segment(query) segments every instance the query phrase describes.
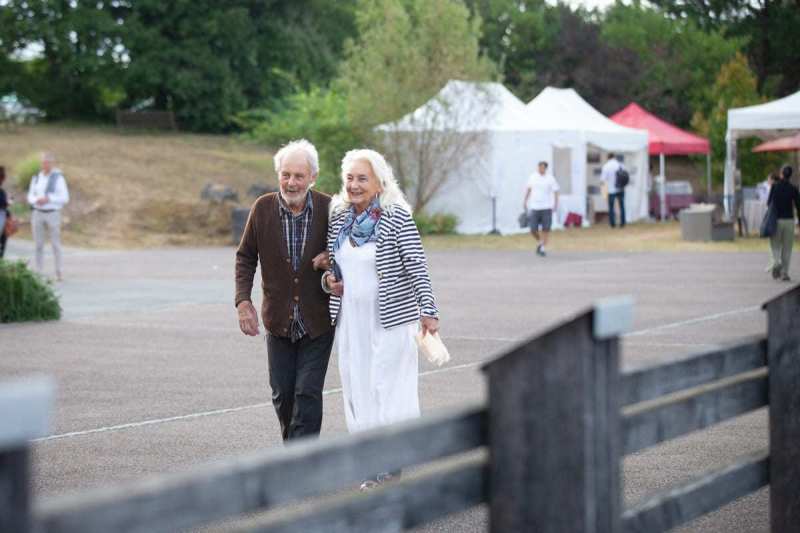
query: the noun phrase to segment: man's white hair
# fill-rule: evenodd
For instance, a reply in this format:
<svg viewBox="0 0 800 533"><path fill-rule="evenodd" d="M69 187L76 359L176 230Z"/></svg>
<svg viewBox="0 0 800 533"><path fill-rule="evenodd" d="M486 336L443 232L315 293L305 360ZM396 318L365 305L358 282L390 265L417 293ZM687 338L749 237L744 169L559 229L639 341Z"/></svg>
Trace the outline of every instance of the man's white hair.
<svg viewBox="0 0 800 533"><path fill-rule="evenodd" d="M280 173L281 164L285 157L296 152L300 152L304 154L307 160L312 176L317 176L319 172L319 159L317 150L312 143L305 139L294 140L283 146L274 156L274 164L276 173Z"/></svg>
<svg viewBox="0 0 800 533"><path fill-rule="evenodd" d="M371 167L379 183L382 190L379 196L379 202L382 209L389 210L396 206L407 210L410 214L412 210L396 180L391 167L380 153L374 150L362 148L348 151L342 160L341 169L342 187L340 192L334 196L331 202L331 212L349 208L350 204L346 190L347 174L352 164L356 161L366 161Z"/></svg>
<svg viewBox="0 0 800 533"><path fill-rule="evenodd" d="M51 152L42 152L41 155L41 159L42 161L46 161L52 163L56 161L55 155Z"/></svg>

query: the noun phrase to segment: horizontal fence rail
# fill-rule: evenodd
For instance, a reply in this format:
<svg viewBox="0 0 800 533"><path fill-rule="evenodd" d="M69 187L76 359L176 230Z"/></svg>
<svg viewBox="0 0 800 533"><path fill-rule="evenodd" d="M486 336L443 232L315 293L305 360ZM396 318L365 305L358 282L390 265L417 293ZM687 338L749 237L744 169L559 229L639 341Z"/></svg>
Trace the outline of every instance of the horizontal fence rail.
<svg viewBox="0 0 800 533"><path fill-rule="evenodd" d="M624 409L622 419L623 447L624 454L630 454L651 446L718 423L768 405L767 369L762 369L749 372L728 380L704 386L675 396L643 403Z"/></svg>
<svg viewBox="0 0 800 533"><path fill-rule="evenodd" d="M657 533L667 531L717 509L768 484L769 461L767 450L744 458L735 464L706 475L681 487L664 492L626 511L623 515L623 533Z"/></svg>
<svg viewBox="0 0 800 533"><path fill-rule="evenodd" d="M762 336L751 338L732 346L688 357L682 360L624 373L622 379L621 404L626 406L650 400L678 391L695 387L730 377L766 366L766 339Z"/></svg>
<svg viewBox="0 0 800 533"><path fill-rule="evenodd" d="M464 510L487 501L486 479L487 475L486 458L480 458L414 479L407 479L390 485L381 490L358 495L349 494L331 503L300 514L282 518L272 523L249 525L226 530L238 533L289 533L293 532L314 533L364 533L401 531L422 525L455 512Z"/></svg>
<svg viewBox="0 0 800 533"><path fill-rule="evenodd" d="M471 407L451 413L428 417L372 432L323 440L311 440L286 447L278 452L270 451L247 458L223 461L188 473L163 477L115 489L103 489L76 496L67 496L46 500L35 510L36 533L172 532L250 512L268 509L303 498L343 488L379 472L403 468L470 451L487 443L485 407Z"/></svg>

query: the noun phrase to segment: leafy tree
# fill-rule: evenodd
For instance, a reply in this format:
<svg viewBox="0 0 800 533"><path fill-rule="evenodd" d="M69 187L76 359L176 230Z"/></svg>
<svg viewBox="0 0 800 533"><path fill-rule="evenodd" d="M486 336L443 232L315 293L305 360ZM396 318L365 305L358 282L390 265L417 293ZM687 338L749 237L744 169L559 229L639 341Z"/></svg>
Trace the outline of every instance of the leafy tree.
<svg viewBox="0 0 800 533"><path fill-rule="evenodd" d="M727 115L729 109L762 103L764 99L758 94L756 77L743 54L737 53L734 58L720 68L710 93L716 102L708 117L699 112L693 117L692 124L695 129L709 138L712 146L712 173L714 181L722 182L723 178L726 149ZM746 185L762 181L769 171L774 170L779 163L779 156L754 154L750 151L760 140L746 139L738 142L738 160L742 175L742 182Z"/></svg>
<svg viewBox="0 0 800 533"><path fill-rule="evenodd" d="M46 111L50 118L69 118L92 117L108 113L119 90L121 32L118 17L123 15L125 8L120 2L61 1L57 2L9 0L0 5L0 50L7 65L11 57L33 46L41 47L41 57L22 65L17 64L11 69L2 71L4 83L14 85L15 92L36 106ZM7 77L12 70L16 71L12 81Z"/></svg>
<svg viewBox="0 0 800 533"><path fill-rule="evenodd" d="M265 108L242 113L238 117L238 122L248 133L248 137L272 147L278 147L293 139L306 138L313 142L318 149L320 160L320 170L315 188L331 194L337 192L341 186L339 166L344 153L361 142L348 118L347 99L340 91L333 89L324 89L315 87L307 91L298 92L288 97L283 106L277 110Z"/></svg>
<svg viewBox="0 0 800 533"><path fill-rule="evenodd" d="M549 42L555 38L557 30L548 26L549 20L547 16L548 6L544 0L470 0L466 2L471 10L483 19L483 31L480 41L481 49L500 66L506 86L526 102L534 97L542 87L536 80L539 52L547 48Z"/></svg>
<svg viewBox="0 0 800 533"><path fill-rule="evenodd" d="M174 111L180 126L195 130L219 130L225 128L232 114L245 108L247 103L242 84L236 73L256 70L258 65L249 45L255 40L256 31L247 10L235 2L229 2L222 6L210 0L177 0L173 2L162 2L158 0L138 0L125 24L126 34L126 48L129 59L125 80L132 100L153 98L155 109L169 109Z"/></svg>
<svg viewBox="0 0 800 533"><path fill-rule="evenodd" d="M688 126L694 110L707 114L714 103L708 89L713 83L719 66L730 61L743 44L742 39L729 39L715 29L704 31L692 20L675 20L668 17L663 12L642 6L638 1L630 5L617 3L606 12L602 25L603 38L614 47L629 49L637 54L641 70L635 84L628 88L629 98L638 102L654 112L683 126Z"/></svg>
<svg viewBox="0 0 800 533"><path fill-rule="evenodd" d="M776 96L786 95L797 90L800 85L800 71L797 67L797 29L800 25L800 5L797 0L650 0L674 17L695 21L705 30L718 30L729 36L742 38L747 41L746 50L755 69L759 90L766 90Z"/></svg>
<svg viewBox="0 0 800 533"><path fill-rule="evenodd" d="M413 136L393 135L399 131L392 129L389 136L373 134L376 125L397 120L430 99L451 79L479 81L491 79L495 74L495 66L479 51L480 18L472 16L463 2L452 0L362 0L358 5L356 21L359 37L346 45L346 53L337 83L347 97L350 120L362 138L373 141L383 148L396 170L401 184L416 209L422 209L439 188L451 177L449 160L455 153L468 158L467 149L475 151L476 143L469 137L455 135L435 136L431 130ZM442 114L435 120L440 124L451 124L454 118L445 106L441 106Z"/></svg>

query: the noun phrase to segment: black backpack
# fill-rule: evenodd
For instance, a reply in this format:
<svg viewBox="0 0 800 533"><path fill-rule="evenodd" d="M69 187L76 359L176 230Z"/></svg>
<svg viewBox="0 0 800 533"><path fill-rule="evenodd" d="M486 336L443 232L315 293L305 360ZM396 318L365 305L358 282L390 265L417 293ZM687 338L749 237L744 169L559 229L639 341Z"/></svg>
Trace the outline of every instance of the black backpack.
<svg viewBox="0 0 800 533"><path fill-rule="evenodd" d="M627 186L630 182L630 177L628 172L621 165L620 168L616 171L615 178L615 185L616 189L622 189Z"/></svg>

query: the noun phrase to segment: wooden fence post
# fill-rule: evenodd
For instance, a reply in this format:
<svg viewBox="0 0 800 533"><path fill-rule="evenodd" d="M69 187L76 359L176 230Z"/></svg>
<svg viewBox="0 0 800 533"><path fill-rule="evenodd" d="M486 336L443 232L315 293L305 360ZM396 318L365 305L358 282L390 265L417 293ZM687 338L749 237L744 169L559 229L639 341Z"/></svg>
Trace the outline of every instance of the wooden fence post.
<svg viewBox="0 0 800 533"><path fill-rule="evenodd" d="M768 315L767 340L767 359L769 371L769 413L770 441L769 448L770 510L771 532L776 533L787 533L796 531L800 522L800 286L797 286L763 305Z"/></svg>
<svg viewBox="0 0 800 533"><path fill-rule="evenodd" d="M30 487L30 440L47 434L53 393L52 380L40 378L0 384L0 531L26 533L31 530Z"/></svg>
<svg viewBox="0 0 800 533"><path fill-rule="evenodd" d="M520 532L555 533L617 533L620 529L621 500L620 465L619 334L630 326L632 319L632 304L629 297L608 300L516 348L484 366L489 378L489 478L490 530L496 533Z"/></svg>

